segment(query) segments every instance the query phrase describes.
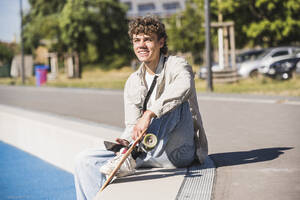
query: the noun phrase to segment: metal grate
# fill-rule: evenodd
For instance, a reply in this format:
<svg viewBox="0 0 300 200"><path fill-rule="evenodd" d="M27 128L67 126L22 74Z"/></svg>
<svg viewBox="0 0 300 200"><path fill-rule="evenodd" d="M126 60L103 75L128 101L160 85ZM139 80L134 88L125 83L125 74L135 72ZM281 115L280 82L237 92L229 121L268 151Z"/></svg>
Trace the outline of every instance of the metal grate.
<svg viewBox="0 0 300 200"><path fill-rule="evenodd" d="M198 164L191 166L188 170L183 182L177 195L176 200L197 200L195 199L204 200L210 200L212 196L213 183L214 179L215 171L215 166L212 160L208 157L203 165Z"/></svg>

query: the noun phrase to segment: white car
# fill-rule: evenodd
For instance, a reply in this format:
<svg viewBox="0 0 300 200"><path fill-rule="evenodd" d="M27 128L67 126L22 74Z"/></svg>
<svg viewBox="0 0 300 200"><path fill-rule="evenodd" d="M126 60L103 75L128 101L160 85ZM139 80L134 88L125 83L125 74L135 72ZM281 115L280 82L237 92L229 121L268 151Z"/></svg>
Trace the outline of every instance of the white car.
<svg viewBox="0 0 300 200"><path fill-rule="evenodd" d="M242 63L239 68L238 72L240 76L245 77L254 77L258 75L258 73L260 73L264 74L268 72L271 64L277 61L296 57L297 52L300 52L300 47L279 47L275 48L271 48L267 50L262 54L255 60Z"/></svg>
<svg viewBox="0 0 300 200"><path fill-rule="evenodd" d="M236 66L239 70L240 65L244 62L252 60L254 60L261 54L266 50L264 49L248 49L250 50L245 50L240 53L236 55ZM198 75L200 79L206 79L207 73L207 68L205 67L201 67ZM215 72L225 70L217 63L213 63L212 66L212 72ZM229 63L230 67L231 68L231 62ZM230 62L230 59L229 60Z"/></svg>
<svg viewBox="0 0 300 200"><path fill-rule="evenodd" d="M199 72L198 75L200 79L206 79L207 75L207 67L201 67ZM212 72L222 71L224 69L220 67L218 63L214 63L212 66Z"/></svg>

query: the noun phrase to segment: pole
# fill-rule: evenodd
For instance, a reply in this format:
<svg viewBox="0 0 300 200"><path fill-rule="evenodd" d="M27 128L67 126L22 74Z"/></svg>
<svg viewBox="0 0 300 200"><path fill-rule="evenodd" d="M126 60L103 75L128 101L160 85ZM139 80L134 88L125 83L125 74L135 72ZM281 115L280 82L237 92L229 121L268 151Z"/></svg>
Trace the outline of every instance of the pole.
<svg viewBox="0 0 300 200"><path fill-rule="evenodd" d="M25 74L24 59L24 50L23 35L23 15L22 0L20 0L20 8L21 24L21 32L20 37L21 35L20 39L21 47L21 71L22 83L24 86L25 82Z"/></svg>
<svg viewBox="0 0 300 200"><path fill-rule="evenodd" d="M224 69L224 49L223 32L223 27L221 26L219 27L218 28L218 41L219 53L218 51L219 55L219 65L221 69ZM218 22L221 24L223 20L223 17L220 7L222 0L218 0Z"/></svg>
<svg viewBox="0 0 300 200"><path fill-rule="evenodd" d="M230 39L230 43L231 55L231 59L232 69L236 70L236 63L235 48L235 41L234 28L234 24L229 27Z"/></svg>
<svg viewBox="0 0 300 200"><path fill-rule="evenodd" d="M210 92L214 91L213 90L212 73L211 64L212 66L211 46L211 42L210 27L210 4L209 0L205 0L205 7L204 5L205 11L205 38L206 56L207 74L207 90Z"/></svg>

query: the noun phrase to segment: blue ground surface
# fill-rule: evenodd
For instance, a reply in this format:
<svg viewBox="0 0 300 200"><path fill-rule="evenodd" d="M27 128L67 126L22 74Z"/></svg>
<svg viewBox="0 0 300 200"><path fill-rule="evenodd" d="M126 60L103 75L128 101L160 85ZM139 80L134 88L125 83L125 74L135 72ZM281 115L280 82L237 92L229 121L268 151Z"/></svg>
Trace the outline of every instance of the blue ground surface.
<svg viewBox="0 0 300 200"><path fill-rule="evenodd" d="M7 144L0 141L0 199L3 200L19 199L26 200L72 200L76 199L73 175L33 156Z"/></svg>

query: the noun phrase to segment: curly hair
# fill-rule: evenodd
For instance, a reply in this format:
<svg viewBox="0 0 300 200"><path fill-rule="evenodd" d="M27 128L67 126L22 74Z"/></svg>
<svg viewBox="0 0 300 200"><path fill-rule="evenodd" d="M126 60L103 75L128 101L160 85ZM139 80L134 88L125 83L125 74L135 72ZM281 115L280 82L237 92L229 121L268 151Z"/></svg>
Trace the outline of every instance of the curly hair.
<svg viewBox="0 0 300 200"><path fill-rule="evenodd" d="M139 17L132 19L129 23L129 29L128 33L131 40L133 39L133 35L136 35L142 33L149 35L153 34L153 33L157 34L159 40L162 38L164 38L164 45L160 50L161 53L163 54L167 54L168 50L167 43L167 35L165 30L165 26L157 17L147 16L145 17Z"/></svg>

